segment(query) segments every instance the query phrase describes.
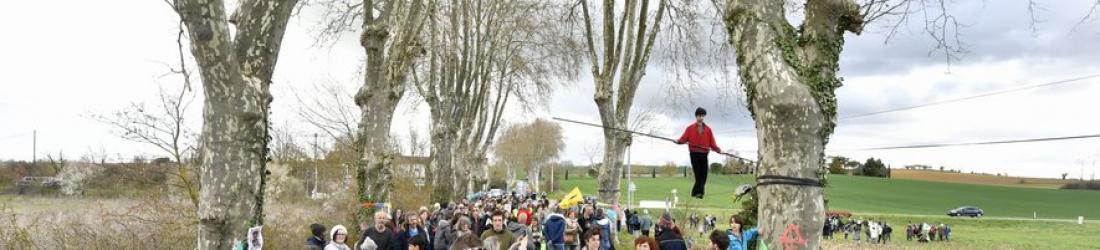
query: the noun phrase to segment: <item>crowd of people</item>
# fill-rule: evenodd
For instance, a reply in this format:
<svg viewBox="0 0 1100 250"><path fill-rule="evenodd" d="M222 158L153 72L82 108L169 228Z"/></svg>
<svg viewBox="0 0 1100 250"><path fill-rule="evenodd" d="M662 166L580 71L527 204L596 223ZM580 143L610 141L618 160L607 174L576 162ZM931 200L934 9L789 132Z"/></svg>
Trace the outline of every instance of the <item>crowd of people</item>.
<svg viewBox="0 0 1100 250"><path fill-rule="evenodd" d="M661 211L656 223L648 210L629 210L616 205L599 204L591 197L565 208L543 195L514 193L510 195L482 196L473 199L422 207L414 212L405 212L399 209L375 212L372 223L359 224L361 234L356 238L350 237L345 226L336 224L329 229L319 224L310 225L311 234L306 241L306 250L465 250L469 249L518 250L550 249L555 250L613 250L620 240L616 237L622 229L635 236L634 249L686 250L691 248L692 241L684 239L686 233L668 211ZM730 228L723 231L715 230L717 218L706 214L701 224L697 215L692 214L689 219L694 227L699 228L700 233L711 230L709 249L726 250L748 249L748 244L757 234L756 228L742 228L743 219L734 216L729 219Z"/></svg>
<svg viewBox="0 0 1100 250"><path fill-rule="evenodd" d="M836 234L843 234L846 241L850 239L858 242L862 241L885 244L890 240L893 229L889 224L883 221L865 220L861 218L853 220L846 220L838 216L834 216L827 218L823 232L823 238L830 239L836 237ZM915 224L910 221L905 228L906 240L911 241L915 240L919 242L942 241L950 241L951 232L951 228L943 223L938 225L926 223Z"/></svg>
<svg viewBox="0 0 1100 250"><path fill-rule="evenodd" d="M846 220L838 216L832 216L827 219L823 229L823 238L828 239L834 238L836 234L844 234L844 240L848 240L851 234L851 239L858 242L863 241L878 244L885 244L890 240L893 229L886 221L865 220L861 218L853 220Z"/></svg>
<svg viewBox="0 0 1100 250"><path fill-rule="evenodd" d="M910 221L906 228L906 235L907 240L911 241L915 239L919 242L942 241L950 241L951 229L948 225L942 224L938 225L926 223L914 224Z"/></svg>

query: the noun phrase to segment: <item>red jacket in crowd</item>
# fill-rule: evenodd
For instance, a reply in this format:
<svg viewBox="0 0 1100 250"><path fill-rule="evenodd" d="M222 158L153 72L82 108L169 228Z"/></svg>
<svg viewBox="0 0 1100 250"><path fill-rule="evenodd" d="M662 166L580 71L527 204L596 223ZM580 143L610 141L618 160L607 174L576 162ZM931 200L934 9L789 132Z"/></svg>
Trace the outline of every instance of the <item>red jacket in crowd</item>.
<svg viewBox="0 0 1100 250"><path fill-rule="evenodd" d="M677 141L678 144L688 143L690 152L696 152L707 153L711 150L720 153L722 152L715 142L711 128L704 123L697 123L699 122L690 124L681 137ZM702 131L698 130L700 125L702 126Z"/></svg>

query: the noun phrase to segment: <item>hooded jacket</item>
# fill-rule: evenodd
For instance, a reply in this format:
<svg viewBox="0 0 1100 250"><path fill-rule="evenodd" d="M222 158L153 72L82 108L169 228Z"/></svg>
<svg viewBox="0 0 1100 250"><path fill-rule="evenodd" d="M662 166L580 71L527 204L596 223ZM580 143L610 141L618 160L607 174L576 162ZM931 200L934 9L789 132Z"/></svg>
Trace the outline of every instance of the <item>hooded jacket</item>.
<svg viewBox="0 0 1100 250"><path fill-rule="evenodd" d="M599 227L600 233L601 249L614 249L611 243L611 237L615 236L611 233L612 231L613 222L605 216L604 218L597 220L595 224Z"/></svg>
<svg viewBox="0 0 1100 250"><path fill-rule="evenodd" d="M547 216L543 226L543 232L545 236L547 241L551 244L564 244L564 238L566 219L560 214L554 213Z"/></svg>
<svg viewBox="0 0 1100 250"><path fill-rule="evenodd" d="M525 249L534 250L534 240L529 230L526 225L522 224L522 222L511 222L506 226L506 230L510 231L515 238L514 238L518 243L518 238L523 236L527 236L529 240L528 241L528 246L519 249Z"/></svg>
<svg viewBox="0 0 1100 250"><path fill-rule="evenodd" d="M649 231L652 229L653 223L652 217L650 214L646 213L647 214L642 215L640 219L640 226L641 230Z"/></svg>
<svg viewBox="0 0 1100 250"><path fill-rule="evenodd" d="M758 234L758 228L751 228L741 232L740 236L734 235L731 230L727 230L726 232L730 240L730 244L727 250L745 250L749 249L748 245Z"/></svg>
<svg viewBox="0 0 1100 250"><path fill-rule="evenodd" d="M309 250L319 250L323 249L326 244L326 242L322 239L316 236L311 236L306 240L306 244L304 249Z"/></svg>
<svg viewBox="0 0 1100 250"><path fill-rule="evenodd" d="M433 241L433 249L438 250L443 250L448 249L455 239L453 230L452 226L448 220L439 220L437 230L435 233Z"/></svg>

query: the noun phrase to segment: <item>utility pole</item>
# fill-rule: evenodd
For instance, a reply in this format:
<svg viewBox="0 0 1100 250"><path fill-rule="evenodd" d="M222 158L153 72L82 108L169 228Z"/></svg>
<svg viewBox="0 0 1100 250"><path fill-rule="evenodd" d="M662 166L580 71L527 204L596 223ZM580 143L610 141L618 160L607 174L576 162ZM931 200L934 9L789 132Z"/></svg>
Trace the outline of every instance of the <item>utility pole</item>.
<svg viewBox="0 0 1100 250"><path fill-rule="evenodd" d="M36 154L37 142L37 131L33 129L32 146L32 166L37 166L37 158Z"/></svg>
<svg viewBox="0 0 1100 250"><path fill-rule="evenodd" d="M320 155L318 147L318 135L319 134L315 133L313 135L313 146L314 156L315 160L320 159Z"/></svg>
<svg viewBox="0 0 1100 250"><path fill-rule="evenodd" d="M554 171L558 164L553 162L550 166L549 184L548 189L551 192L556 191L555 184L555 179L556 177Z"/></svg>
<svg viewBox="0 0 1100 250"><path fill-rule="evenodd" d="M634 199L635 185L632 180L632 170L631 157L632 147L631 143L627 143L627 170L628 188L628 201L627 208L632 210L632 206Z"/></svg>
<svg viewBox="0 0 1100 250"><path fill-rule="evenodd" d="M313 137L314 161L310 164L314 166L313 184L313 188L311 194L317 194L317 186L319 186L319 180L318 176L319 176L318 162L320 158L319 154L318 145L318 134L314 132Z"/></svg>
<svg viewBox="0 0 1100 250"><path fill-rule="evenodd" d="M1095 179L1096 159L1094 158L1091 163L1091 166L1092 172L1090 176L1090 181L1094 181Z"/></svg>

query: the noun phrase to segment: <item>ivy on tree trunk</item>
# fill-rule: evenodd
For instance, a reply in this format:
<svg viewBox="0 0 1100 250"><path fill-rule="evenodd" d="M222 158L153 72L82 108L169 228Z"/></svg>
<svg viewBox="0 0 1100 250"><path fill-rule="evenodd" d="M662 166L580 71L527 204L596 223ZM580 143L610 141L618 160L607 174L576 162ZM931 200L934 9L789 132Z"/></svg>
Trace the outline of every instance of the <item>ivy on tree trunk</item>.
<svg viewBox="0 0 1100 250"><path fill-rule="evenodd" d="M366 8L363 14L363 23L364 29L360 36L360 43L365 51L366 62L364 72L364 81L354 98L361 112L356 141L357 152L359 157L356 166L357 200L364 205L356 211L355 221L361 223L370 219L373 206L365 206L377 202L388 202L392 185L391 180L394 152L390 135L391 123L398 103L403 96L407 82L414 60L422 49L415 37L421 29L421 23L425 20L424 9L426 3L420 0L407 0L403 1L386 1L382 11L377 13L371 8ZM374 0L363 0L363 6L374 6Z"/></svg>
<svg viewBox="0 0 1100 250"><path fill-rule="evenodd" d="M730 1L724 10L724 20L730 36L730 42L737 50L736 60L740 79L745 88L749 108L758 131L759 157L759 175L776 175L812 179L824 179L824 147L835 126L836 116L836 103L835 90L842 85L837 75L839 55L843 46L843 32L848 31L859 34L862 27L862 18L857 4L850 0L808 0L805 6L805 21L797 31L785 18L784 1L758 0ZM821 232L824 222L824 209L823 188L786 185L765 185L757 188L758 221L761 232L761 242L773 248L819 249Z"/></svg>
<svg viewBox="0 0 1100 250"><path fill-rule="evenodd" d="M187 28L191 43L191 51L200 69L204 91L203 127L200 138L200 176L198 249L228 249L247 238L247 228L263 224L264 194L269 135L269 107L272 100L269 87L288 18L297 0L245 0L230 18L225 15L224 3L219 0L179 0L174 6ZM236 25L236 36L229 36L229 23Z"/></svg>

